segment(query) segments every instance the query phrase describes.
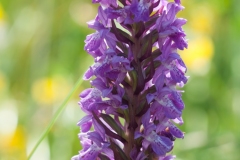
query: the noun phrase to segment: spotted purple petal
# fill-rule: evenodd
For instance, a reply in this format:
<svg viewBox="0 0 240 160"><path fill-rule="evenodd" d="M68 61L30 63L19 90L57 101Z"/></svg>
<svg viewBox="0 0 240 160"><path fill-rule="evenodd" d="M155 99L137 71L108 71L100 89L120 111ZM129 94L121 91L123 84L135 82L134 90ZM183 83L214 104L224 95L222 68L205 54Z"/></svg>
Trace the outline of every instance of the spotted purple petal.
<svg viewBox="0 0 240 160"><path fill-rule="evenodd" d="M143 21L147 21L149 17L149 10L150 4L147 0L143 0L137 1L139 0L133 0L131 5L130 8L130 9L134 16L134 21L137 22Z"/></svg>

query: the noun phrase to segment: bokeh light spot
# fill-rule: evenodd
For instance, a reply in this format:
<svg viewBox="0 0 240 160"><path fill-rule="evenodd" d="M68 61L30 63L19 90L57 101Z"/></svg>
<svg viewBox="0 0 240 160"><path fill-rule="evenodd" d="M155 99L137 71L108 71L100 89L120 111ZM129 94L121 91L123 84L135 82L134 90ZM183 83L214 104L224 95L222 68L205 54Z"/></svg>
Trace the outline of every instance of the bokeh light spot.
<svg viewBox="0 0 240 160"><path fill-rule="evenodd" d="M189 41L189 48L181 52L180 54L187 66L193 73L200 75L204 75L209 71L210 63L211 60L213 56L214 50L214 46L211 38L203 35Z"/></svg>
<svg viewBox="0 0 240 160"><path fill-rule="evenodd" d="M205 33L210 34L211 34L213 26L214 18L213 10L209 5L203 4L199 4L195 6L191 13L191 19L189 20L191 28L192 29L197 32Z"/></svg>
<svg viewBox="0 0 240 160"><path fill-rule="evenodd" d="M69 92L71 87L67 80L62 77L55 76L57 77L50 78L46 77L35 81L32 87L32 95L35 101L40 104L46 105L50 105L58 102L63 100Z"/></svg>
<svg viewBox="0 0 240 160"><path fill-rule="evenodd" d="M1 104L0 113L0 135L12 135L14 132L17 126L18 120L18 114L17 109L14 102L10 101L7 101Z"/></svg>
<svg viewBox="0 0 240 160"><path fill-rule="evenodd" d="M83 2L85 1L73 1L71 5L70 6L70 14L73 20L80 25L84 25L85 26L87 22L91 20L95 17L96 13L97 13L95 8L93 7L94 6L88 3ZM83 16L83 13L87 13L85 14Z"/></svg>
<svg viewBox="0 0 240 160"><path fill-rule="evenodd" d="M182 141L181 148L184 150L188 150L201 147L207 144L207 132L201 131L196 131L198 132L193 132L185 134L184 141Z"/></svg>

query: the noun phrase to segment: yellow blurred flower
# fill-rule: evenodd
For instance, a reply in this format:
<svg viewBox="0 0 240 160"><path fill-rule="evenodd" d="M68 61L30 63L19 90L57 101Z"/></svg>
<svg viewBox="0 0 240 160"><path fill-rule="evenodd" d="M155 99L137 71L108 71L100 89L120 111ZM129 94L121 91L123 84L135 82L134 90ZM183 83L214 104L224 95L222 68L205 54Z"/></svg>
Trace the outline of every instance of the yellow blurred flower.
<svg viewBox="0 0 240 160"><path fill-rule="evenodd" d="M46 78L48 77L37 80L36 83L35 81L32 87L32 95L35 101L39 103L40 104L46 105L50 105L55 103L59 101L61 102L67 95L70 90L70 86L71 87L67 80L62 77L60 77Z"/></svg>
<svg viewBox="0 0 240 160"><path fill-rule="evenodd" d="M207 73L208 69L209 69L210 61L212 58L214 51L214 46L211 38L208 36L200 35L202 36L197 37L194 39L189 41L189 48L181 52L180 54L185 63L189 69L193 72L197 74L203 74Z"/></svg>
<svg viewBox="0 0 240 160"><path fill-rule="evenodd" d="M191 15L188 19L187 28L187 32L189 32L187 37L187 39L189 35L191 38L188 43L188 49L184 50L185 51L180 51L180 54L182 58L186 64L189 70L193 72L195 74L202 75L206 74L209 70L210 66L210 63L214 53L214 45L211 36L213 29L214 25L215 13L212 6L211 7L208 3L200 2L196 2L196 3L189 1L182 1L189 7L183 12L187 12L186 14L181 17L186 17L186 15Z"/></svg>
<svg viewBox="0 0 240 160"><path fill-rule="evenodd" d="M18 126L15 131L13 135L0 135L1 142L0 145L0 149L1 157L5 159L12 159L25 160L26 158L26 136L24 130L22 126Z"/></svg>
<svg viewBox="0 0 240 160"><path fill-rule="evenodd" d="M5 19L6 19L5 13L3 8L0 2L0 56L2 52L1 51L2 47L4 47L6 43L7 29L7 25L5 24L7 24Z"/></svg>
<svg viewBox="0 0 240 160"><path fill-rule="evenodd" d="M2 6L0 2L0 22L3 18L4 20L4 11Z"/></svg>
<svg viewBox="0 0 240 160"><path fill-rule="evenodd" d="M191 9L191 17L189 21L191 29L192 29L197 32L201 32L207 34L211 34L213 26L213 22L214 18L213 10L209 5L203 4L199 4L201 5L196 5L192 11Z"/></svg>

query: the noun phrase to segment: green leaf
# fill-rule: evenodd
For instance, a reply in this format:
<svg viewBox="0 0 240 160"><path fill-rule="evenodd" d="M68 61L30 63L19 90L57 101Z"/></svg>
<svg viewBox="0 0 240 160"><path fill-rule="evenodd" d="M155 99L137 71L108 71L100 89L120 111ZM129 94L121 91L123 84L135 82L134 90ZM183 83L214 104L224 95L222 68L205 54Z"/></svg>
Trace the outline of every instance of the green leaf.
<svg viewBox="0 0 240 160"><path fill-rule="evenodd" d="M161 65L161 62L159 61L153 61L153 64L148 66L145 70L144 72L146 73L144 74L146 79L150 78L151 79L155 71L155 69Z"/></svg>
<svg viewBox="0 0 240 160"><path fill-rule="evenodd" d="M157 20L159 17L157 14L156 16L155 16L151 18L150 19L149 21L145 23L145 28L146 30L150 28L154 25L155 25Z"/></svg>
<svg viewBox="0 0 240 160"><path fill-rule="evenodd" d="M143 22L142 21L135 24L132 25L134 25L135 37L136 38L140 38L144 32L145 30L145 26Z"/></svg>
<svg viewBox="0 0 240 160"><path fill-rule="evenodd" d="M142 114L143 116L142 112L145 112L146 108L148 109L149 107L146 101L146 99L144 99L144 100L140 102L140 104L136 109L136 115L140 117Z"/></svg>
<svg viewBox="0 0 240 160"><path fill-rule="evenodd" d="M133 44L133 41L130 35L120 29L116 27L115 23L112 19L112 27L111 31L116 37L120 42L128 43Z"/></svg>
<svg viewBox="0 0 240 160"><path fill-rule="evenodd" d="M153 51L150 57L147 58L142 61L141 64L142 68L144 68L151 62L153 62L151 61L155 59L162 54L160 50L158 49L157 49Z"/></svg>
<svg viewBox="0 0 240 160"><path fill-rule="evenodd" d="M132 86L133 91L135 91L137 86L138 79L137 78L137 74L136 70L131 70L133 71L128 72L130 77L130 84L128 85Z"/></svg>
<svg viewBox="0 0 240 160"><path fill-rule="evenodd" d="M137 56L140 61L142 61L149 57L150 56L151 56L153 44L157 41L158 37L158 33L157 30L155 30L153 31L147 35L142 39L141 40L140 44L141 48Z"/></svg>
<svg viewBox="0 0 240 160"><path fill-rule="evenodd" d="M93 116L100 126L101 125L104 129L106 134L111 137L117 139L123 143L126 143L125 137L124 139L122 136L115 133L110 130L99 118L96 114L97 113L92 112Z"/></svg>
<svg viewBox="0 0 240 160"><path fill-rule="evenodd" d="M110 126L113 130L117 132L117 134L123 137L124 138L125 138L124 135L124 131L122 129L115 121L112 117L106 114L101 114L100 117L102 117L105 122L107 122L108 126L109 124Z"/></svg>
<svg viewBox="0 0 240 160"><path fill-rule="evenodd" d="M123 43L118 41L119 42L116 42L118 47L123 51L123 54L125 54L124 57L127 58L128 53L128 49Z"/></svg>
<svg viewBox="0 0 240 160"><path fill-rule="evenodd" d="M129 159L120 147L111 140L110 139L111 143L110 148L113 150L114 154L114 159L117 160L129 160Z"/></svg>
<svg viewBox="0 0 240 160"><path fill-rule="evenodd" d="M111 159L106 156L107 155L100 154L97 156L102 160L109 160Z"/></svg>

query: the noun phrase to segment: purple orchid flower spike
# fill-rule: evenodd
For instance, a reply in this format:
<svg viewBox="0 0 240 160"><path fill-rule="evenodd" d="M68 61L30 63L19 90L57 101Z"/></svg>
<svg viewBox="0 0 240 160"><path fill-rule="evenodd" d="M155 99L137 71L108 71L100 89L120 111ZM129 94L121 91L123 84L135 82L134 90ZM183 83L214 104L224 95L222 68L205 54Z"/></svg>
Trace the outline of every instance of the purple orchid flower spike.
<svg viewBox="0 0 240 160"><path fill-rule="evenodd" d="M92 0L92 3L99 3L98 13L95 19L87 23L88 27L97 31L86 37L84 49L94 58L94 63L85 73L83 79L90 80L92 88L85 89L80 95L81 100L79 101L80 108L87 114L77 123L81 130L79 137L83 149L71 160L143 160L147 159L166 160L173 160L176 156L168 153L174 149L174 141L178 138L184 138L184 133L176 126L183 124L182 114L185 107L181 95L183 91L177 89L184 86L187 82L188 78L185 74L187 69L183 61L177 51L187 48L187 43L182 26L186 23L185 19L176 17L177 13L184 9L180 0L175 0L173 3L166 0Z"/></svg>

